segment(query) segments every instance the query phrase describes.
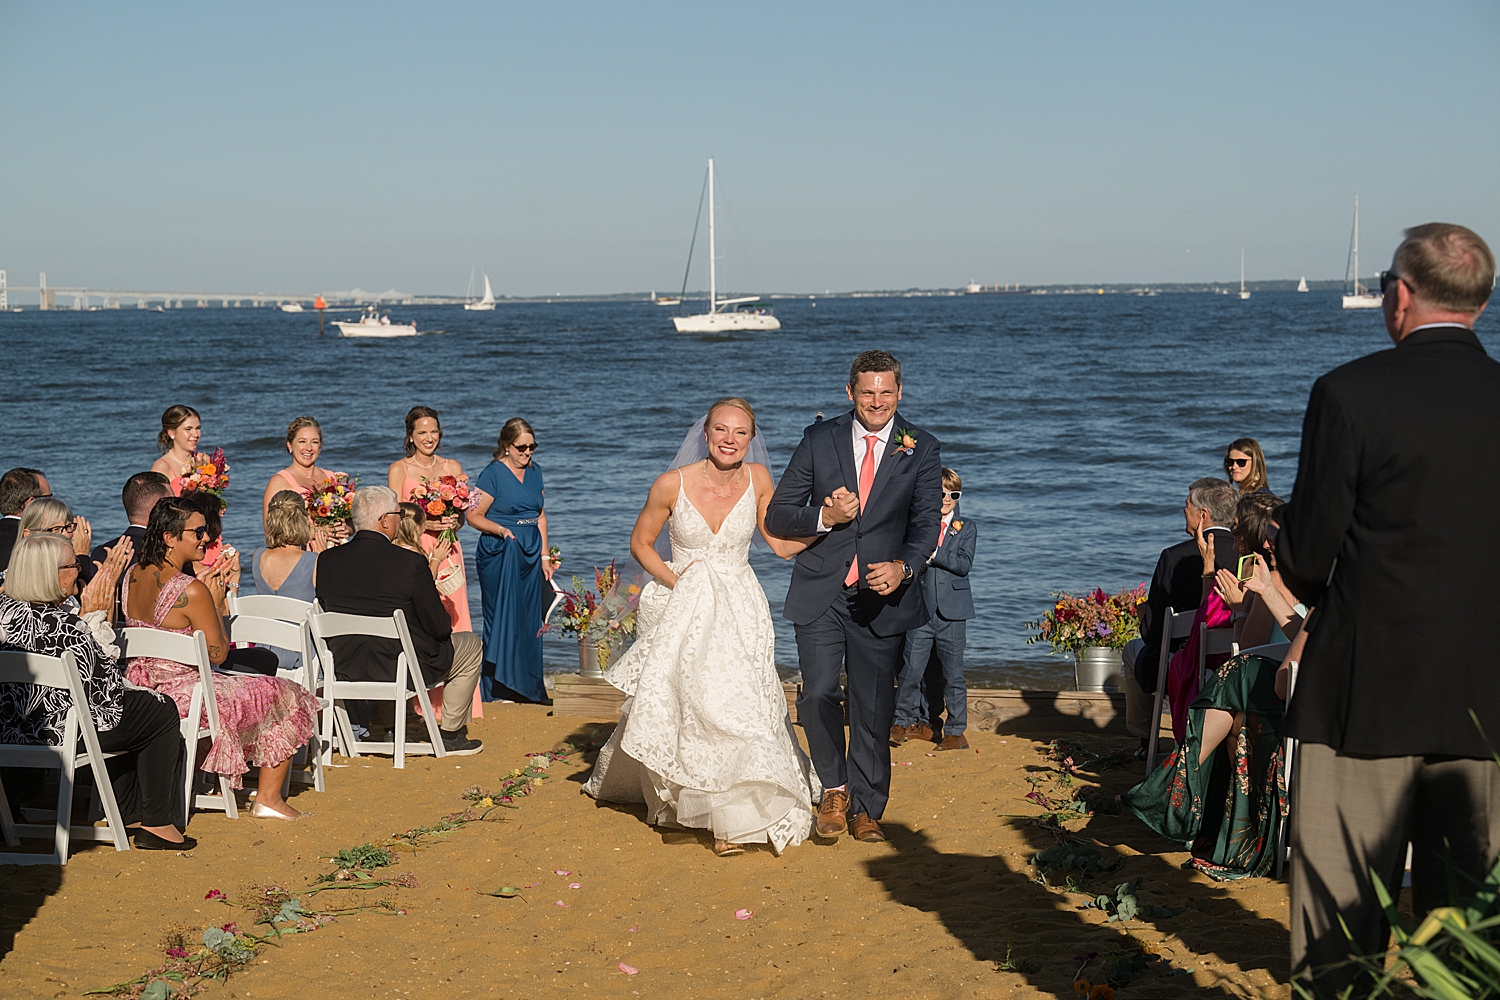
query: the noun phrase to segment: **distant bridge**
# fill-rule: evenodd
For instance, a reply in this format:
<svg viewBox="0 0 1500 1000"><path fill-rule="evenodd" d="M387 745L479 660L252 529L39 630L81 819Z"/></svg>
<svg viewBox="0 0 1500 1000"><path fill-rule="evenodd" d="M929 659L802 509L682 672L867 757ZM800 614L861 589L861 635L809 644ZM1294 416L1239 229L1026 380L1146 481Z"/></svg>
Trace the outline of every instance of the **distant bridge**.
<svg viewBox="0 0 1500 1000"><path fill-rule="evenodd" d="M205 309L215 302L225 308L277 306L287 304L311 306L317 295L301 293L229 292L216 291L200 292L139 289L104 289L49 285L43 271L36 286L8 285L5 271L0 269L0 311L10 310L9 292L37 293L41 310L57 310L59 297L72 300L71 309L122 309L122 301L133 300L137 309L149 309L153 303L164 308L182 308L190 303ZM423 296L399 300L405 304L438 304L464 302L461 297ZM359 301L383 301L379 297L373 296Z"/></svg>

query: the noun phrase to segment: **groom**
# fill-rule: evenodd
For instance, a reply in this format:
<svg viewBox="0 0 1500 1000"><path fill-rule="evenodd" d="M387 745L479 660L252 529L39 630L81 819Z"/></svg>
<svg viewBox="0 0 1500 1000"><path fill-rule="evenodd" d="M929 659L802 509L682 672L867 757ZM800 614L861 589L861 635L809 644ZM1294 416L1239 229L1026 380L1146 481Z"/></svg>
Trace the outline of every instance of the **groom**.
<svg viewBox="0 0 1500 1000"><path fill-rule="evenodd" d="M816 539L796 560L783 614L794 623L803 683L797 711L824 791L816 826L817 835L834 838L848 830L860 841L885 841L878 822L888 801L891 769L888 740L895 708L895 679L902 660L904 634L928 621L929 613L913 577L938 541L942 496L939 444L931 434L904 423L896 409L902 395L900 362L885 351L865 351L853 361L846 391L855 408L843 416L809 426L780 479L765 516L768 529L776 535ZM847 694L850 733L846 757L843 702ZM841 665L848 677L845 692L838 686Z"/></svg>

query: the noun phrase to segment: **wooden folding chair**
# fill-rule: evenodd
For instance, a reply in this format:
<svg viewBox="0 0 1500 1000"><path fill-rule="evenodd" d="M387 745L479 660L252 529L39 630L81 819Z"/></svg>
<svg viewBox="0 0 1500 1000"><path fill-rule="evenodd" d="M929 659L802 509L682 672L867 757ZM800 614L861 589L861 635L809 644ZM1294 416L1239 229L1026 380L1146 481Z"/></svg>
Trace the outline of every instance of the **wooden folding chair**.
<svg viewBox="0 0 1500 1000"><path fill-rule="evenodd" d="M220 790L218 794L194 794L194 788L197 771L197 753L200 739L218 739L219 718L214 688L213 671L203 631L197 630L190 636L158 629L133 627L120 630L118 640L123 658L149 657L167 660L198 669L199 680L193 687L188 715L179 722L186 746L183 827L187 825L195 808L222 810L231 819L238 818L237 801L231 781L227 776L216 775Z"/></svg>
<svg viewBox="0 0 1500 1000"><path fill-rule="evenodd" d="M251 643L300 651L302 665L295 670L278 670L278 676L300 684L319 701L320 714L326 707L327 697L318 695L317 660L314 654L310 628L305 621L298 623L242 613L235 614L228 620L230 640L237 643ZM313 785L317 792L325 791L325 766L332 749L324 747L321 735L316 729L299 754L305 753L312 769L310 775L294 767L287 772L287 787L293 781Z"/></svg>
<svg viewBox="0 0 1500 1000"><path fill-rule="evenodd" d="M105 764L108 755L102 752L74 655L66 651L61 656L9 651L0 652L0 683L24 683L69 691L72 701L65 718L62 744L56 745L0 744L0 766L59 769L59 791L53 824L13 823L10 805L0 782L0 831L7 847L19 847L20 836L53 837L54 848L50 855L15 852L0 853L0 864L67 864L71 838L92 841L112 841L117 851L130 850L128 833L122 819ZM92 769L96 788L106 816L106 826L72 826L74 778L79 763ZM85 747L81 755L78 747L80 736Z"/></svg>
<svg viewBox="0 0 1500 1000"><path fill-rule="evenodd" d="M391 753L396 768L404 768L406 754L431 754L437 757L446 756L439 725L431 705L403 611L397 608L390 617L374 617L322 611L317 603L309 620L317 656L324 667L324 692L328 705L324 712L324 738L331 742L336 738L343 754L355 758L364 753ZM339 679L336 661L327 643L328 638L356 635L399 640L402 651L397 655L396 674L393 682L358 682ZM340 703L346 699L394 702L394 739L386 741L356 740L346 708ZM415 694L430 739L426 742L408 742L406 738L406 701Z"/></svg>

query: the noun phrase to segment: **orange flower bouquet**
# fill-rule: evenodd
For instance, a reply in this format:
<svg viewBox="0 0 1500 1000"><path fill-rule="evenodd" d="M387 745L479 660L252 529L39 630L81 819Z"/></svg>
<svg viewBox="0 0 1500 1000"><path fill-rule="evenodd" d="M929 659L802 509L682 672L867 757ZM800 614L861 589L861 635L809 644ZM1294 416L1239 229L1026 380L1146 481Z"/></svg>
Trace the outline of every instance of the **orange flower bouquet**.
<svg viewBox="0 0 1500 1000"><path fill-rule="evenodd" d="M413 489L410 501L420 505L430 519L441 519L474 509L478 505L467 475L443 475L435 480L423 479L421 484ZM440 540L456 541L456 532L452 529L444 529L439 535Z"/></svg>
<svg viewBox="0 0 1500 1000"><path fill-rule="evenodd" d="M195 453L192 460L182 468L180 493L203 492L222 497L222 493L228 487L230 468L222 448L215 448L212 454Z"/></svg>
<svg viewBox="0 0 1500 1000"><path fill-rule="evenodd" d="M334 472L306 493L309 516L314 524L327 527L347 522L351 516L352 500L359 487L359 479L342 472Z"/></svg>

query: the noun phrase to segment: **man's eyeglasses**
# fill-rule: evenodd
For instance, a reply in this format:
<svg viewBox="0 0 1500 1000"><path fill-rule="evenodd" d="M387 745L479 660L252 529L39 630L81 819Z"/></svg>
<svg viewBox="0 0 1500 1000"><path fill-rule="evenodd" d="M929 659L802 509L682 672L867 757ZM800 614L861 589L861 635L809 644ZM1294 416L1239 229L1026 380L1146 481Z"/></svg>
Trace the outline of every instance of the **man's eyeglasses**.
<svg viewBox="0 0 1500 1000"><path fill-rule="evenodd" d="M1251 460L1247 458L1225 458L1225 468L1231 467L1240 468L1248 466Z"/></svg>
<svg viewBox="0 0 1500 1000"><path fill-rule="evenodd" d="M520 444L511 446L517 451L524 452L535 452L538 446L534 443L530 444Z"/></svg>
<svg viewBox="0 0 1500 1000"><path fill-rule="evenodd" d="M955 490L951 491L944 491L942 495L945 499L956 501L960 499L962 494L962 490Z"/></svg>
<svg viewBox="0 0 1500 1000"><path fill-rule="evenodd" d="M44 529L50 533L57 533L69 535L74 534L77 526L76 520Z"/></svg>
<svg viewBox="0 0 1500 1000"><path fill-rule="evenodd" d="M1387 294L1391 285L1398 281L1404 280L1400 275L1395 272L1390 270L1379 272L1379 286L1383 297Z"/></svg>

